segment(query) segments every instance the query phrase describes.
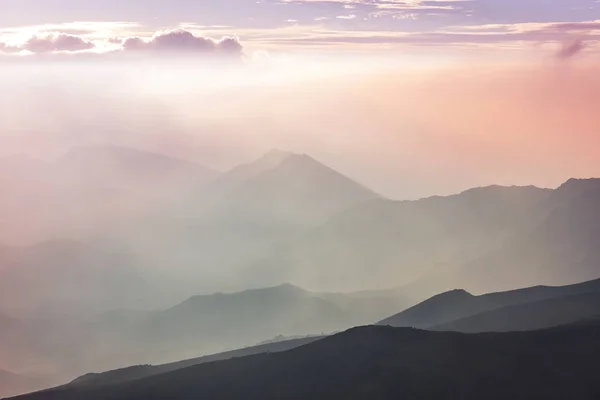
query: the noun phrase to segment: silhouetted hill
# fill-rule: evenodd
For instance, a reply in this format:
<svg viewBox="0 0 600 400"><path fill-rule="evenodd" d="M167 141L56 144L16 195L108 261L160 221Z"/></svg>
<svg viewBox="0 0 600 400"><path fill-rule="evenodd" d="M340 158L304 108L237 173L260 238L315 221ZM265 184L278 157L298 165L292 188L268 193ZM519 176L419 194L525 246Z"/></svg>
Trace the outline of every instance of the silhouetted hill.
<svg viewBox="0 0 600 400"><path fill-rule="evenodd" d="M425 328L441 323L438 321L450 321L470 313L472 308L478 309L486 306L477 304L473 305L477 297L463 290L455 290L437 295L423 302L384 320L378 323L380 325L386 325L398 327L406 327Z"/></svg>
<svg viewBox="0 0 600 400"><path fill-rule="evenodd" d="M132 380L161 374L204 363L224 360L258 354L265 353L272 353L286 351L322 339L322 336L311 337L282 341L254 346L232 351L161 365L144 365L136 366L100 373L87 374L74 380L68 386L84 387L99 386Z"/></svg>
<svg viewBox="0 0 600 400"><path fill-rule="evenodd" d="M467 333L520 331L540 329L563 325L592 318L600 317L600 292L566 296L540 301L515 305L493 310L432 327L431 329L437 330L458 331Z"/></svg>
<svg viewBox="0 0 600 400"><path fill-rule="evenodd" d="M550 195L551 191L532 187L488 187L470 190L458 195L446 197L436 197L415 201L394 201L378 199L359 205L337 215L321 226L310 231L291 244L281 246L267 258L255 264L245 277L249 280L266 277L278 281L293 281L305 286L311 285L325 291L336 290L360 290L365 287L381 287L392 282L399 287L419 279L442 274L486 254L495 249L526 226L530 226L537 213L532 212L539 203ZM435 288L424 295L440 291Z"/></svg>
<svg viewBox="0 0 600 400"><path fill-rule="evenodd" d="M462 333L421 331L409 328L371 327L356 328L286 352L258 355L198 365L164 374L118 384L88 388L65 387L20 397L26 400L68 400L75 399L148 400L168 398L174 400L196 399L199 395L213 399L396 399L400 398L419 399L594 399L600 395L600 387L595 366L600 355L600 326L595 322L540 331L467 335Z"/></svg>
<svg viewBox="0 0 600 400"><path fill-rule="evenodd" d="M172 308L151 316L139 326L140 341L147 343L148 352L159 350L171 358L250 345L279 334L286 335L296 335L320 333L326 333L350 327L352 323L352 317L339 306L312 293L291 285L283 285L275 287L251 290L236 293L195 296Z"/></svg>
<svg viewBox="0 0 600 400"><path fill-rule="evenodd" d="M431 328L475 315L513 305L518 305L556 298L559 303L563 297L591 293L600 293L600 280L595 280L572 285L557 287L539 286L503 292L474 296L463 290L456 290L438 295L382 321L377 324L401 327Z"/></svg>

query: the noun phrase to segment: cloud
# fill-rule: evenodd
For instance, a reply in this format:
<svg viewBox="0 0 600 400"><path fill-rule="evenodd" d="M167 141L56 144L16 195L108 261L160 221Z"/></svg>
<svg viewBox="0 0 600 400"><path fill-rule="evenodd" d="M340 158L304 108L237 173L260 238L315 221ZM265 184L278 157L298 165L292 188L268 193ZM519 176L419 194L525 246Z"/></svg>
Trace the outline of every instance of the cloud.
<svg viewBox="0 0 600 400"><path fill-rule="evenodd" d="M581 38L576 38L569 41L565 42L556 54L557 59L569 59L577 55L583 51L586 46L584 40Z"/></svg>
<svg viewBox="0 0 600 400"><path fill-rule="evenodd" d="M8 45L8 44L1 42L0 43L0 53L10 54L13 53L19 52L21 49L17 47Z"/></svg>
<svg viewBox="0 0 600 400"><path fill-rule="evenodd" d="M40 36L34 36L21 45L21 49L34 53L45 53L65 51L74 52L95 49L95 44L81 37L72 34L58 33L49 34Z"/></svg>
<svg viewBox="0 0 600 400"><path fill-rule="evenodd" d="M94 43L76 35L63 33L49 33L47 34L39 34L30 36L26 41L19 44L12 45L4 42L0 42L0 52L7 54L17 53L25 51L36 54L40 54L58 52L77 52L95 49L96 45Z"/></svg>
<svg viewBox="0 0 600 400"><path fill-rule="evenodd" d="M11 45L4 42L0 42L0 52L8 54L25 51L36 54L41 54L59 52L73 52L88 51L93 49L97 46L92 42L82 37L73 34L59 33L43 33L41 34L35 34L31 36L23 43Z"/></svg>
<svg viewBox="0 0 600 400"><path fill-rule="evenodd" d="M139 37L133 37L125 39L122 44L122 50L129 52L168 53L191 54L224 54L242 57L243 53L243 47L237 38L233 37L224 37L219 40L201 36L197 36L190 32L185 30L170 30L156 33L150 40L145 40Z"/></svg>
<svg viewBox="0 0 600 400"><path fill-rule="evenodd" d="M35 34L23 42L16 44L0 41L0 52L8 55L23 52L27 52L34 55L45 55L49 54L62 55L73 55L84 54L88 56L93 55L105 57L116 57L120 54L134 54L151 56L168 54L175 56L208 56L237 58L241 59L244 54L244 49L237 37L225 36L219 39L196 35L190 31L179 29L158 32L148 38L136 36L122 37L111 36L97 40L88 39L87 36L63 33L59 32Z"/></svg>

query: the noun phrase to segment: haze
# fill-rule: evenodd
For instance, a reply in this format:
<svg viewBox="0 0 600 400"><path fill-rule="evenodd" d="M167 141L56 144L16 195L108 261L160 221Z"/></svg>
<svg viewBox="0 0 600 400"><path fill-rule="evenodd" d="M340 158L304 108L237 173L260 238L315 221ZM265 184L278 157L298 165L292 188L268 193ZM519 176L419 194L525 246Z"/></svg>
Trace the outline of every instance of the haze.
<svg viewBox="0 0 600 400"><path fill-rule="evenodd" d="M182 400L194 393L221 393L233 370L256 374L247 388L242 381L232 389L274 399L267 386L320 399L334 390L318 381L314 393L304 393L296 383L317 377L309 370L334 348L354 343L412 361L425 381L438 376L426 349L439 348L447 365L439 387L463 378L448 378L462 361L482 349L475 336L465 335L465 348L449 332L510 332L490 339L485 346L544 352L512 332L546 329L560 337L559 355L582 367L595 354L600 270L600 163L600 2L591 0L434 0L430 1L268 0L190 1L0 0L0 281L0 396L21 394L74 381L60 390L33 394L32 399L116 398L126 400L163 395ZM330 381L362 382L364 388L378 388L370 398L387 398L402 391L384 378L370 376L369 364L404 374L408 369L365 353L352 378L333 361ZM493 365L489 376L467 375L465 382L501 381L510 369L490 350L482 365ZM260 383L277 374L255 359L298 368L281 386ZM571 347L572 335L588 340L589 355ZM396 344L411 342L413 335L425 335L410 346L408 357ZM567 376L533 363L528 370ZM593 387L583 372L576 384ZM390 325L389 331L382 327L348 329L369 324ZM201 367L205 362L241 358ZM574 323L557 334L553 328ZM364 393L348 386L348 393Z"/></svg>

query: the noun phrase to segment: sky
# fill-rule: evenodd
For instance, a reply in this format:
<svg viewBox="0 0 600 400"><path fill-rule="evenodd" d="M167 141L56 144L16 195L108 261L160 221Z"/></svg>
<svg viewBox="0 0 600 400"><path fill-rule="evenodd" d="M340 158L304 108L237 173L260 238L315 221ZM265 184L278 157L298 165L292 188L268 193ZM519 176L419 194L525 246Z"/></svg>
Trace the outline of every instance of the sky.
<svg viewBox="0 0 600 400"><path fill-rule="evenodd" d="M437 47L466 49L471 47L518 48L564 40L564 35L597 39L600 28L600 3L595 0L300 0L7 0L1 0L0 35L6 47L13 45L13 51L48 52L49 46L23 45L23 41L35 36L44 39L50 34L72 35L58 43L55 49L66 51L104 51L117 48L121 39L134 36L151 37L155 32L171 29L185 29L198 35L218 39L224 36L236 36L251 51L269 50L282 52L326 50L332 52L352 49L370 51L411 47L418 49Z"/></svg>
<svg viewBox="0 0 600 400"><path fill-rule="evenodd" d="M18 153L49 159L74 146L95 142L107 142L164 152L194 160L216 169L225 170L274 148L308 153L390 197L409 198L452 193L471 187L489 184L531 184L554 187L570 177L600 176L597 145L600 125L594 105L600 103L599 60L600 2L596 0L329 0L209 0L0 0L0 84L0 156Z"/></svg>

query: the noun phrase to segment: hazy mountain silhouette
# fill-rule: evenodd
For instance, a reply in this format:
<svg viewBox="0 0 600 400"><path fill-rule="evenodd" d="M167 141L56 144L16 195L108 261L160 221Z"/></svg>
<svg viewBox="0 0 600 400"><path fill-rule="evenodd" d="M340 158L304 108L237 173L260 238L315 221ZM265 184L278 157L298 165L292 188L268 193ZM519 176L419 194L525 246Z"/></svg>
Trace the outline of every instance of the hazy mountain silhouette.
<svg viewBox="0 0 600 400"><path fill-rule="evenodd" d="M320 285L322 290L359 290L365 286L376 287L393 282L398 286L432 275L438 275L458 267L495 249L526 226L530 225L536 206L550 195L551 191L532 187L489 187L470 190L455 196L430 198L414 201L373 200L341 213L289 245L280 247L277 251L250 270L247 279L266 276L276 280L297 282L303 285Z"/></svg>
<svg viewBox="0 0 600 400"><path fill-rule="evenodd" d="M64 400L79 399L147 400L168 398L175 400L195 399L200 395L213 399L283 398L290 399L329 399L333 398L356 399L395 399L399 398L424 399L529 399L533 398L556 399L594 399L600 394L600 384L594 367L600 354L600 324L593 322L539 331L467 335L454 332L428 332L409 328L371 327L356 328L282 353L263 354L198 365L168 373L99 387L65 387L20 397L24 399Z"/></svg>
<svg viewBox="0 0 600 400"><path fill-rule="evenodd" d="M506 240L503 245L483 256L469 262L459 269L449 274L442 274L437 277L438 282L455 285L478 291L494 291L517 286L535 285L541 282L553 285L577 282L597 278L600 273L600 214L597 209L600 202L600 179L571 179L551 193L549 197L538 204L536 212L541 216L525 226L516 234ZM436 277L431 277L434 282Z"/></svg>
<svg viewBox="0 0 600 400"><path fill-rule="evenodd" d="M6 227L0 234L0 240L13 244L28 244L63 237L77 237L124 227L149 217L149 214L168 207L180 206L193 189L216 178L218 173L198 164L162 155L129 148L107 145L74 148L53 162L37 160L21 155L0 159L0 187L5 194L0 201L0 219Z"/></svg>
<svg viewBox="0 0 600 400"><path fill-rule="evenodd" d="M136 232L130 233L122 240L127 241L145 240L136 246L144 250L141 257L159 265L169 264L183 267L188 275L187 281L220 281L230 283L228 290L239 290L249 287L274 286L291 280L271 282L259 277L250 282L239 273L255 262L268 256L277 246L293 241L332 216L358 204L378 196L370 190L329 168L308 156L274 150L254 162L238 166L200 189L190 198L191 204L184 209L185 218L144 225ZM198 266L219 266L211 269L209 277Z"/></svg>
<svg viewBox="0 0 600 400"><path fill-rule="evenodd" d="M557 287L539 286L503 292L475 296L463 290L455 290L437 295L427 300L382 321L377 324L401 327L432 328L458 320L499 309L507 310L506 306L520 305L537 302L549 299L556 299L557 303L547 303L551 304L559 304L564 298L571 296L600 293L600 280L595 280L572 285ZM568 320L560 322L560 316L558 324L572 322ZM590 317L589 313L585 312L583 317ZM551 308L547 308L547 313L551 312Z"/></svg>
<svg viewBox="0 0 600 400"><path fill-rule="evenodd" d="M159 356L161 351L167 356L180 358L204 352L211 352L247 346L278 334L289 335L311 334L323 332L327 333L352 326L353 317L337 305L303 289L290 285L282 285L276 287L252 290L237 293L196 296L176 306L154 315L143 322L139 328L140 342L147 342L145 348Z"/></svg>
<svg viewBox="0 0 600 400"><path fill-rule="evenodd" d="M222 176L206 189L209 198L216 199L216 203L208 207L208 214L212 218L222 218L246 220L260 220L265 219L303 225L309 225L322 223L335 214L365 201L380 197L372 191L317 161L308 155L289 153L274 149L255 162L237 167Z"/></svg>
<svg viewBox="0 0 600 400"><path fill-rule="evenodd" d="M186 185L206 183L218 177L219 173L213 170L193 162L171 157L161 154L131 148L112 145L98 145L92 146L77 147L70 150L63 156L56 161L59 168L75 171L82 174L81 178L92 179L99 183L121 183L135 187L143 188L147 185L160 185L158 189L168 187L175 188L179 185Z"/></svg>
<svg viewBox="0 0 600 400"><path fill-rule="evenodd" d="M571 323L587 319L600 317L600 292L566 296L528 303L515 305L493 310L432 327L435 330L459 331L464 333L521 331L547 328Z"/></svg>

